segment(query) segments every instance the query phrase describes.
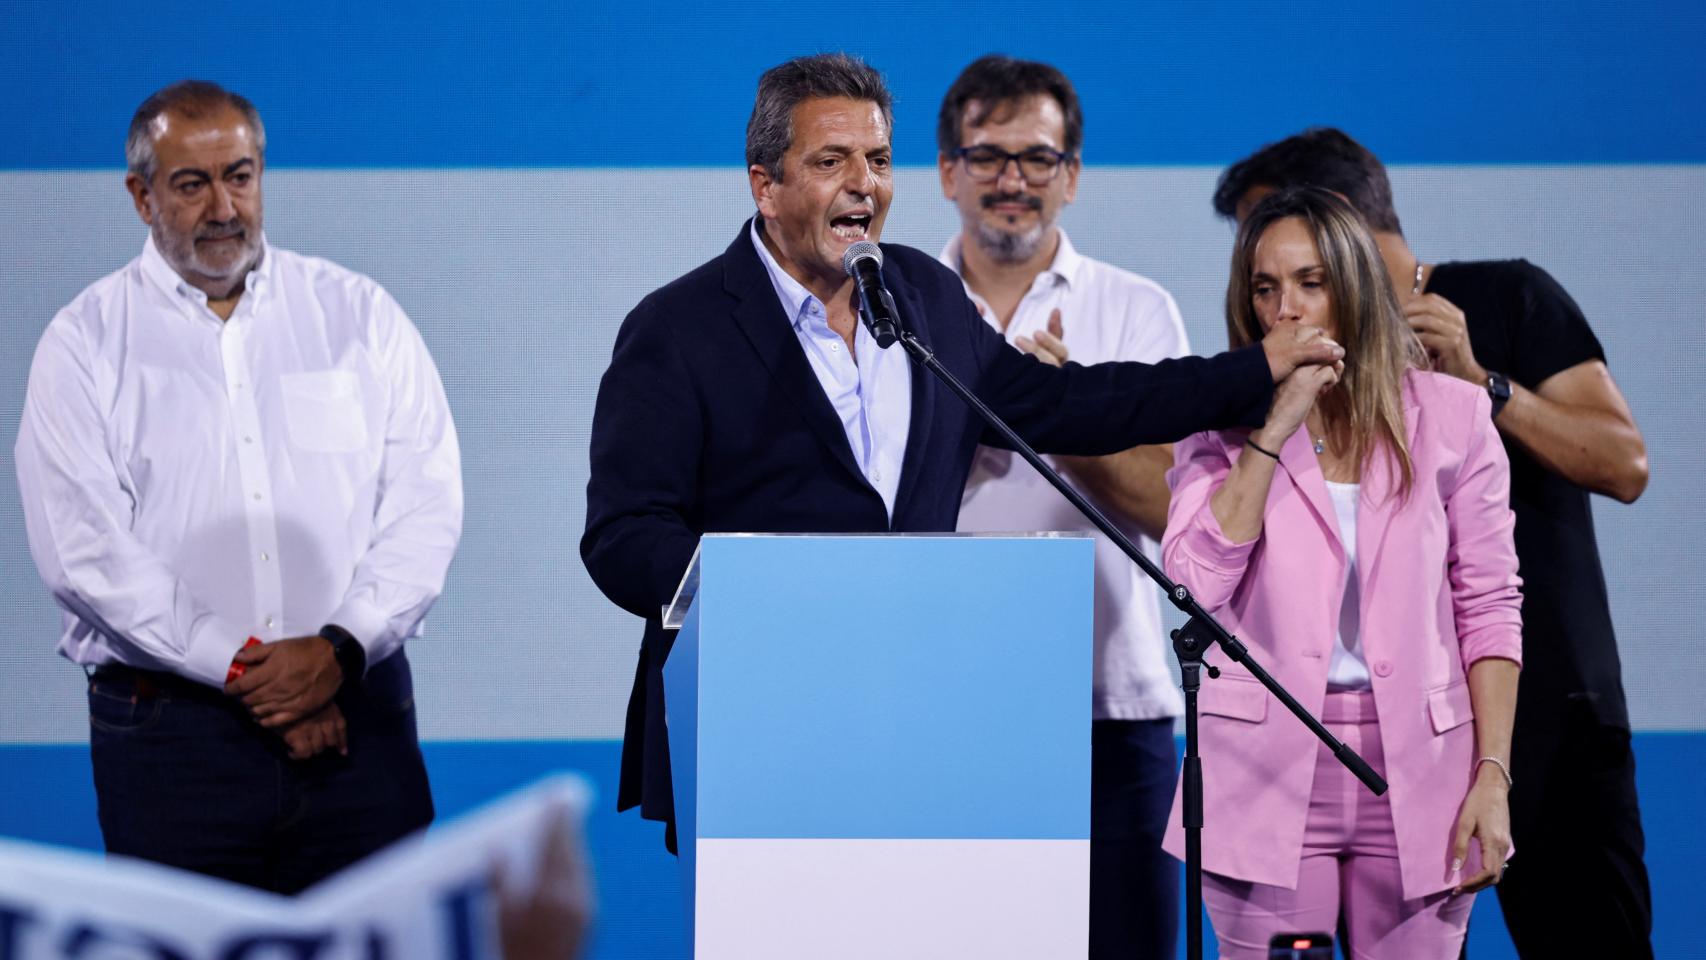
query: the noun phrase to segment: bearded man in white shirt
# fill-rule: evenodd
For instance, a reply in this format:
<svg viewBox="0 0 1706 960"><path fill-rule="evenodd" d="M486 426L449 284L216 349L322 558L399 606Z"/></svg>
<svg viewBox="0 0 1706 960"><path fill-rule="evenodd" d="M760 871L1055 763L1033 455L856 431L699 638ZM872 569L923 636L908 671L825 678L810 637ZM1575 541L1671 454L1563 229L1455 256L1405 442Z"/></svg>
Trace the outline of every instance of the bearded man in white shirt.
<svg viewBox="0 0 1706 960"><path fill-rule="evenodd" d="M1082 112L1071 82L1051 65L991 55L968 65L943 98L938 121L939 169L944 192L959 208L963 229L944 249L940 260L959 273L984 318L1015 346L1051 364L1130 360L1151 362L1190 353L1173 297L1152 281L1078 254L1055 220L1074 198L1081 166ZM1160 845L1177 775L1172 723L1184 706L1171 674L1154 586L1111 541L1097 533L1094 624L1090 957L1173 957L1178 921L1178 866ZM1031 467L1010 451L980 447L962 502L958 526L961 531L1095 530ZM1152 555L1166 522L1169 492L1163 476L1173 463L1169 445L1139 447L1107 457L1051 457L1052 464Z"/></svg>
<svg viewBox="0 0 1706 960"><path fill-rule="evenodd" d="M80 293L48 326L33 361L15 455L32 557L65 615L59 652L90 672L91 753L106 849L283 893L292 893L431 821L432 801L415 731L411 677L403 648L439 594L460 534L462 498L457 440L438 374L415 327L375 282L327 262L268 246L261 231L265 130L252 103L213 84L188 80L156 92L137 109L126 141L127 186L150 235L139 258Z"/></svg>

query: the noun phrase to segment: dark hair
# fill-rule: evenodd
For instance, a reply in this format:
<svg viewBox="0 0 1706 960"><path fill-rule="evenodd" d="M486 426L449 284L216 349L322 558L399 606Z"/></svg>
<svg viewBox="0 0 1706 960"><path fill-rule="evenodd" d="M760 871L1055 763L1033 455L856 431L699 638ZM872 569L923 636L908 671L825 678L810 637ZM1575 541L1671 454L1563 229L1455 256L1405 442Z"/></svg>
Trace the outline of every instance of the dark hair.
<svg viewBox="0 0 1706 960"><path fill-rule="evenodd" d="M988 121L999 107L1036 95L1050 95L1060 106L1064 118L1065 152L1076 158L1082 145L1083 121L1079 100L1071 83L1059 69L1044 63L1017 59L997 54L991 54L980 58L965 68L946 93L939 110L937 130L938 149L944 157L960 147L962 118L975 128ZM978 113L965 117L966 105L975 100L979 105Z"/></svg>
<svg viewBox="0 0 1706 960"><path fill-rule="evenodd" d="M1223 217L1235 218L1239 201L1253 188L1264 186L1278 190L1299 186L1314 186L1342 195L1376 232L1402 233L1385 167L1375 155L1342 131L1332 127L1315 127L1264 147L1227 168L1220 176L1214 195L1214 210Z"/></svg>
<svg viewBox="0 0 1706 960"><path fill-rule="evenodd" d="M761 75L746 135L746 161L748 166L759 165L778 183L783 179L782 159L793 140L793 112L800 103L813 99L842 97L875 103L880 107L892 131L892 98L880 73L856 57L845 53L830 53L796 58L769 69Z"/></svg>
<svg viewBox="0 0 1706 960"><path fill-rule="evenodd" d="M258 111L248 99L211 82L196 80L182 80L152 93L137 109L130 123L125 146L127 169L147 180L152 180L156 160L152 126L158 117L168 112L176 113L190 119L199 119L219 109L228 107L239 111L249 127L260 159L264 161L266 142L265 130Z"/></svg>

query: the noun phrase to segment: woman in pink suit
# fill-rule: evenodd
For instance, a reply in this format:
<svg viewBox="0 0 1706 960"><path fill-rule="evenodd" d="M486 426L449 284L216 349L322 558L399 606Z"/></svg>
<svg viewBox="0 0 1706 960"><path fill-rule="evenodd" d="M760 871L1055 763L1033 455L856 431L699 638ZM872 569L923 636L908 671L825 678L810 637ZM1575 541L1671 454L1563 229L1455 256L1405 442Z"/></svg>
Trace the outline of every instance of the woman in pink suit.
<svg viewBox="0 0 1706 960"><path fill-rule="evenodd" d="M1520 600L1506 462L1485 390L1427 370L1425 352L1406 324L1377 248L1357 214L1336 194L1304 188L1267 197L1243 222L1236 243L1227 302L1229 340L1239 347L1289 324L1300 338L1328 335L1347 349L1342 368L1302 367L1278 388L1265 424L1257 430L1198 434L1177 445L1163 558L1168 571L1253 649L1278 680L1390 781L1386 797L1373 797L1238 665L1204 684L1200 697L1205 796L1205 900L1224 958L1266 958L1269 937L1282 932L1333 931L1342 917L1354 958L1457 958L1476 890L1497 881L1510 851L1507 774L1520 654ZM1183 840L1177 799L1165 847L1181 856Z"/></svg>

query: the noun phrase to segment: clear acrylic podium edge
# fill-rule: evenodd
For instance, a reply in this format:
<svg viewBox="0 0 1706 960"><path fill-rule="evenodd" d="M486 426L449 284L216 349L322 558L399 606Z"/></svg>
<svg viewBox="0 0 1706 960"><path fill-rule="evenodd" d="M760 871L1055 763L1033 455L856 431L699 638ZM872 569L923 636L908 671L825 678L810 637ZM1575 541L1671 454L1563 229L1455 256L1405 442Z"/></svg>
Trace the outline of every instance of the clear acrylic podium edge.
<svg viewBox="0 0 1706 960"><path fill-rule="evenodd" d="M687 612L698 592L700 581L702 547L705 540L717 538L786 537L808 537L831 538L861 537L987 539L1042 538L1057 538L1080 539L1092 537L1090 533L1078 531L1016 531L1010 532L889 533L716 533L704 535L693 553L689 565L670 603L662 609L662 627L667 630L678 630L684 625Z"/></svg>

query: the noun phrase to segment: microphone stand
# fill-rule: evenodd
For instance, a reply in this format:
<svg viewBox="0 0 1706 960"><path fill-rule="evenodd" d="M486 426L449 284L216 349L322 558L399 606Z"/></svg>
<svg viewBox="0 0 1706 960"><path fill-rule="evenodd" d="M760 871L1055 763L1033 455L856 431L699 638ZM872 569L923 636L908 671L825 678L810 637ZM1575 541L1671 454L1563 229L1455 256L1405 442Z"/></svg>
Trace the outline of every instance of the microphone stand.
<svg viewBox="0 0 1706 960"><path fill-rule="evenodd" d="M1356 752L1335 737L1299 703L1250 655L1248 648L1205 611L1185 587L1174 582L1107 519L1105 515L1065 481L1020 436L951 373L912 332L901 325L897 338L914 362L936 376L1011 444L1016 451L1159 586L1172 604L1189 618L1185 626L1170 633L1179 664L1185 701L1186 744L1182 772L1182 815L1186 841L1186 891L1187 955L1190 960L1202 960L1203 939L1201 916L1203 791L1198 743L1198 694L1201 670L1205 668L1212 679L1220 674L1217 667L1203 663L1203 654L1216 642L1231 661L1242 665L1321 740L1349 770L1376 795L1384 794L1388 785Z"/></svg>

